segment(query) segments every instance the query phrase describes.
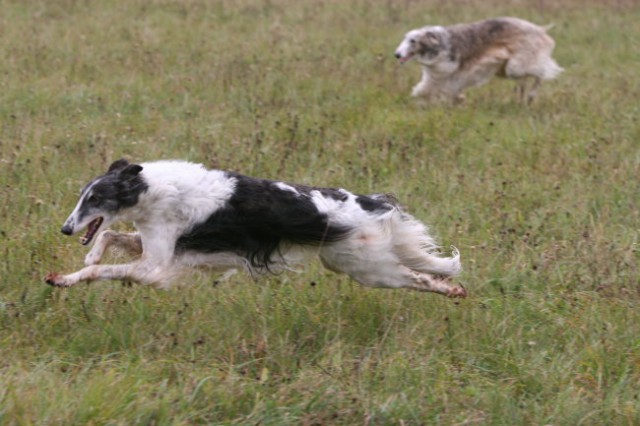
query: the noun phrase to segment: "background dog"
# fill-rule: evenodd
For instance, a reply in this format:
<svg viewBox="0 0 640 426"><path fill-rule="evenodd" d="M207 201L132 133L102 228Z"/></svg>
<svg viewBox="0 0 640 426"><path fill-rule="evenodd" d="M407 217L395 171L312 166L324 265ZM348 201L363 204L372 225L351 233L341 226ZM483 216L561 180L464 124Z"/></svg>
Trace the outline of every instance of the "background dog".
<svg viewBox="0 0 640 426"><path fill-rule="evenodd" d="M62 227L63 234L71 235L87 228L82 244L89 244L97 233L99 237L85 259L86 267L69 275L47 274L46 282L54 286L69 287L83 281L102 280L128 280L161 287L167 287L183 268L200 266L215 269L242 267L253 273L279 270L300 261L305 254L316 253L327 269L347 274L362 285L371 287L404 288L437 293L452 297L467 297L464 288L451 286L448 281L461 270L459 253L454 249L453 257L442 257L426 226L403 211L391 197L386 195L359 196L343 189L321 188L253 178L230 172L206 169L201 165L179 161L165 161L137 164L121 160L113 163L106 174L96 178L85 187L75 208ZM113 244L141 257L132 263L116 265L98 265L107 248ZM118 221L133 221L138 233L126 234L101 230Z"/></svg>
<svg viewBox="0 0 640 426"><path fill-rule="evenodd" d="M521 101L532 101L542 80L553 79L564 70L550 57L556 43L546 32L545 28L518 18L505 17L480 21L474 23L449 26L429 26L408 32L396 50L394 55L403 63L413 58L422 65L422 80L413 88L412 96L430 99L443 97L457 102L463 100L462 92L467 88L485 83L494 76L516 79ZM528 80L533 80L528 89Z"/></svg>

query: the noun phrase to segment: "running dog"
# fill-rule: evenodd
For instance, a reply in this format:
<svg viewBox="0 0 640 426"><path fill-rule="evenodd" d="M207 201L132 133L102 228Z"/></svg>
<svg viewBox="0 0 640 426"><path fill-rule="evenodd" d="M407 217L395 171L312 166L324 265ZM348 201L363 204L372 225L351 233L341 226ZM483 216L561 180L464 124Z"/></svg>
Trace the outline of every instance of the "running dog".
<svg viewBox="0 0 640 426"><path fill-rule="evenodd" d="M413 58L422 66L422 80L413 88L412 96L432 100L439 97L458 102L464 100L463 91L467 88L485 83L495 76L508 78L516 80L521 102L531 102L535 97L541 81L556 78L563 70L551 56L556 43L545 31L551 27L542 27L521 19L510 17L502 17L473 23L448 26L429 26L413 30L407 33L395 52L395 56L402 64ZM532 80L532 84L527 89L528 80Z"/></svg>
<svg viewBox="0 0 640 426"><path fill-rule="evenodd" d="M71 235L88 228L81 244L87 245L98 235L85 260L86 267L68 275L49 273L45 279L48 284L59 287L70 287L78 283L99 280L124 280L165 288L187 267L202 267L218 270L241 268L253 274L280 271L300 262L305 254L317 254L327 269L347 274L362 285L370 287L403 288L437 293L452 297L466 297L465 288L450 285L450 278L461 271L460 255L454 247L451 257L442 256L426 226L402 210L393 197L379 194L367 196L354 194L343 189L315 187L254 178L228 171L208 170L202 165L181 161L163 161L135 164L120 159L111 165L107 173L92 180L82 191L77 205L62 227L62 234ZM99 265L108 246L119 247L140 258L128 264ZM105 228L118 221L133 222L137 233L118 233Z"/></svg>

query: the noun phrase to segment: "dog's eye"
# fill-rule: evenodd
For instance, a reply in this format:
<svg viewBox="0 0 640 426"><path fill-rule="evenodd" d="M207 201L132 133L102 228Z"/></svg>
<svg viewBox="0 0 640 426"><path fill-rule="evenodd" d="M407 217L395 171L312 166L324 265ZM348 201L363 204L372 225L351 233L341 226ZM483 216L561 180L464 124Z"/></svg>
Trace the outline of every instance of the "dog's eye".
<svg viewBox="0 0 640 426"><path fill-rule="evenodd" d="M415 44L416 40L415 42L415 39L411 39L409 40L410 44Z"/></svg>
<svg viewBox="0 0 640 426"><path fill-rule="evenodd" d="M96 195L92 194L87 198L87 202L90 204L97 204L99 202L99 198Z"/></svg>

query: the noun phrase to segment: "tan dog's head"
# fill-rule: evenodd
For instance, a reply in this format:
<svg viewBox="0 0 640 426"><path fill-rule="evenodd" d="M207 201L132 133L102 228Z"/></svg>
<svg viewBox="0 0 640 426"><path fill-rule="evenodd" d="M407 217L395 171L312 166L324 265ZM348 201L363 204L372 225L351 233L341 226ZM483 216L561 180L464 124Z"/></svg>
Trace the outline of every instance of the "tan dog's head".
<svg viewBox="0 0 640 426"><path fill-rule="evenodd" d="M403 64L416 56L418 62L425 64L430 64L436 62L441 56L446 55L448 48L448 39L446 31L442 26L431 26L413 30L407 33L395 52L395 57Z"/></svg>

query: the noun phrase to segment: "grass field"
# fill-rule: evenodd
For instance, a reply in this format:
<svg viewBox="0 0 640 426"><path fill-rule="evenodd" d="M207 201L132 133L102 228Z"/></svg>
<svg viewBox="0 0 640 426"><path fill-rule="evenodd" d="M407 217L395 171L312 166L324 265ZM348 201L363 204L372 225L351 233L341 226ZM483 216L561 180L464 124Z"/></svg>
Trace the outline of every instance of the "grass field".
<svg viewBox="0 0 640 426"><path fill-rule="evenodd" d="M285 425L640 425L640 282L639 278L640 188L640 7L636 1L377 1L337 0L315 1L9 0L0 2L0 301L0 425L163 425L218 424ZM430 225L443 245L459 247L465 271L459 279L471 296L459 302L431 294L366 289L315 264L300 274L288 273L255 281L239 273L220 284L215 276L196 274L185 278L181 287L165 291L110 282L83 285L64 291L47 287L41 278L49 271L68 272L80 268L87 249L59 232L84 183L122 156L138 161L177 157L256 176L329 186L343 186L360 193L391 191L418 217ZM497 81L468 92L464 106L419 106L408 96L420 73L417 64L397 65L392 53L406 30L430 23L446 24L502 15L514 15L542 24L554 22L555 58L567 71L557 80L542 86L539 97L531 107L519 106L511 82Z"/></svg>

